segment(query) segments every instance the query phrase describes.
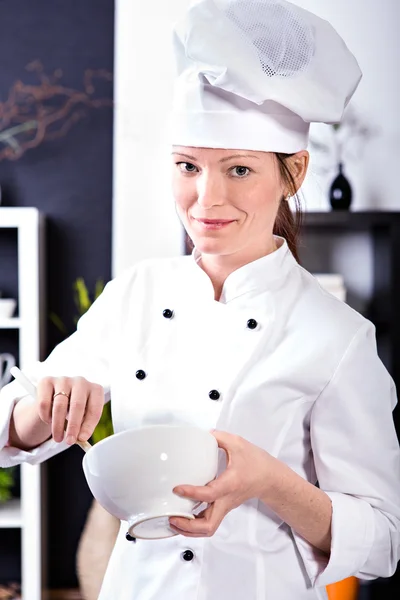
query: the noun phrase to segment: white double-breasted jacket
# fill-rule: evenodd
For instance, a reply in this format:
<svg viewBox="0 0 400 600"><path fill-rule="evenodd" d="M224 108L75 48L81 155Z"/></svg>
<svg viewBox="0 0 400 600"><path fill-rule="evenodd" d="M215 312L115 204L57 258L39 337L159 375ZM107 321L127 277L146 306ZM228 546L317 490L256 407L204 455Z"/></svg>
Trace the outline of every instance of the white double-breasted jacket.
<svg viewBox="0 0 400 600"><path fill-rule="evenodd" d="M197 263L197 255L140 262L107 284L105 291L80 320L76 332L54 349L48 359L24 369L35 383L43 376L82 376L103 386L111 401L115 432L152 423L182 422L236 433L267 451L328 494L333 506L331 554L328 558L302 538L265 505L254 498L229 513L212 538L191 539L180 536L164 540L127 542L123 522L99 600L303 600L326 597L325 585L352 575L367 579L392 575L399 559L400 507L400 455L392 415L397 400L393 382L377 355L374 328L370 322L322 289L315 278L297 264L284 241L276 252L242 267L226 278L220 302L215 301L211 280ZM68 447L50 440L29 453L7 446L9 419L14 403L26 394L15 381L0 392L0 464L6 466L24 461L38 463ZM192 550L193 560L182 560L186 549Z"/></svg>

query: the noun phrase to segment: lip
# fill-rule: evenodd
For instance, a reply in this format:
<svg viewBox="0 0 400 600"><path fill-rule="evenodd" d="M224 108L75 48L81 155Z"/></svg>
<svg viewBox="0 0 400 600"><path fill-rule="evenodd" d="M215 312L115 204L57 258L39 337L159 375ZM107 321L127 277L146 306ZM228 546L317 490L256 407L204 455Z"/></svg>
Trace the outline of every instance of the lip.
<svg viewBox="0 0 400 600"><path fill-rule="evenodd" d="M200 219L194 218L194 219L203 229L210 230L219 230L235 222L235 220L217 219Z"/></svg>
<svg viewBox="0 0 400 600"><path fill-rule="evenodd" d="M235 220L221 219L194 219L197 221L206 224L225 224L233 222Z"/></svg>

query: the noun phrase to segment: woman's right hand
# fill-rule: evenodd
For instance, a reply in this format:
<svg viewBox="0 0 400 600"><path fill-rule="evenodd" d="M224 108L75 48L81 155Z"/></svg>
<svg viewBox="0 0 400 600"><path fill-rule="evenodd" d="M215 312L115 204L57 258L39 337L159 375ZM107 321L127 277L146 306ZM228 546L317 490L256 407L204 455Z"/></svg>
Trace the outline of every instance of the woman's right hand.
<svg viewBox="0 0 400 600"><path fill-rule="evenodd" d="M78 441L88 441L100 419L104 405L104 390L101 385L90 382L82 377L45 377L38 382L37 389L37 409L40 420L50 426L53 439L57 442L65 441L71 445ZM62 391L67 395L58 393Z"/></svg>

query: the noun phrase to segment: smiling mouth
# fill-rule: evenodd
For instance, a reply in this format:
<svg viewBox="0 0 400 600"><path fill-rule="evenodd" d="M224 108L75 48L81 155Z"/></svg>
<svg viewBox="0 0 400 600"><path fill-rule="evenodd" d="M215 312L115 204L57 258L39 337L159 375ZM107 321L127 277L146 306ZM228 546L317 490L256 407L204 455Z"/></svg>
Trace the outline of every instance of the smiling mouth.
<svg viewBox="0 0 400 600"><path fill-rule="evenodd" d="M234 220L220 219L194 219L200 223L204 224L215 225L222 224L226 224L234 222Z"/></svg>
<svg viewBox="0 0 400 600"><path fill-rule="evenodd" d="M230 227L228 226L237 221L236 220L214 219L198 219L194 218L194 220L203 231L216 231L224 229Z"/></svg>

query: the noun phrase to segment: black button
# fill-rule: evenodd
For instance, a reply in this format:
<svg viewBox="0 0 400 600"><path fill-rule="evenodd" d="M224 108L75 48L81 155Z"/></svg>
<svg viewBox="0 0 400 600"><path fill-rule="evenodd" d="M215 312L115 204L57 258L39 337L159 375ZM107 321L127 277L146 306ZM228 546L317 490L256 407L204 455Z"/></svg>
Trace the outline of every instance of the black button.
<svg viewBox="0 0 400 600"><path fill-rule="evenodd" d="M256 328L258 325L257 321L254 319L249 319L247 323L247 327L250 329L256 329Z"/></svg>
<svg viewBox="0 0 400 600"><path fill-rule="evenodd" d="M137 379L142 380L146 377L146 373L142 370L138 370L136 373L136 375Z"/></svg>
<svg viewBox="0 0 400 600"><path fill-rule="evenodd" d="M220 393L216 390L211 390L209 393L209 395L210 399L214 400L218 400L220 397Z"/></svg>
<svg viewBox="0 0 400 600"><path fill-rule="evenodd" d="M130 532L127 532L125 538L126 536L126 540L130 542L136 542L136 538L131 536L129 533Z"/></svg>
<svg viewBox="0 0 400 600"><path fill-rule="evenodd" d="M190 560L191 562L194 558L194 554L193 551L189 550L185 550L181 555L182 559L189 562Z"/></svg>
<svg viewBox="0 0 400 600"><path fill-rule="evenodd" d="M167 319L171 319L172 318L174 314L172 310L169 309L165 309L163 312L163 316Z"/></svg>

